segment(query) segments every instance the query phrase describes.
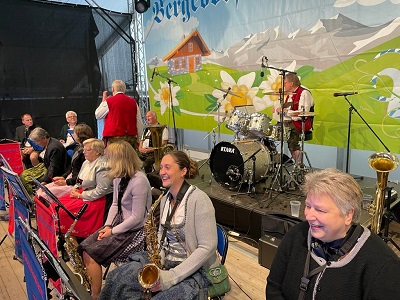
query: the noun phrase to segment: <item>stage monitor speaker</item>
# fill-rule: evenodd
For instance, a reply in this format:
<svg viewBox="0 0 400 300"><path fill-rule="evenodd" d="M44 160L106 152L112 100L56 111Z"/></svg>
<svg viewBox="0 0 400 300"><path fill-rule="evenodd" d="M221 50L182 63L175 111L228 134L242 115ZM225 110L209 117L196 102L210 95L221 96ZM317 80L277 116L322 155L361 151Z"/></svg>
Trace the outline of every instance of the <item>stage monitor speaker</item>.
<svg viewBox="0 0 400 300"><path fill-rule="evenodd" d="M259 264L266 268L270 269L271 267L272 262L275 255L278 247L281 241L281 239L268 235L263 235L259 240L258 251L259 249L258 260Z"/></svg>

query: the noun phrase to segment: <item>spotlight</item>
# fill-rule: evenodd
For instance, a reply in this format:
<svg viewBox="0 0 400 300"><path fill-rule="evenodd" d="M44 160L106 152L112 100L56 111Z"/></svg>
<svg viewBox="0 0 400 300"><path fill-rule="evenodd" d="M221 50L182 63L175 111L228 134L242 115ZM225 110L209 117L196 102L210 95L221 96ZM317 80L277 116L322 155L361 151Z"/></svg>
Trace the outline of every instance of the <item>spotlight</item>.
<svg viewBox="0 0 400 300"><path fill-rule="evenodd" d="M147 10L150 6L150 0L135 0L135 10L139 13L143 13L147 11Z"/></svg>

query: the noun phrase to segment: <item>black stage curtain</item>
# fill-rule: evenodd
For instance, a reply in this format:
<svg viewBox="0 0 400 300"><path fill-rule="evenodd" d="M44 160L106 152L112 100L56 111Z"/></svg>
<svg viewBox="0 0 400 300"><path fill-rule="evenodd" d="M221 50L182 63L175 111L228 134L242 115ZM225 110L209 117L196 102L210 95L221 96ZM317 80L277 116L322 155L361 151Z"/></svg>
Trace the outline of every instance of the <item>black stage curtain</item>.
<svg viewBox="0 0 400 300"><path fill-rule="evenodd" d="M33 116L35 123L46 129L54 137L58 137L63 124L66 124L65 113L70 110L78 112L78 122L84 122L96 130L94 111L97 107L101 77L95 43L95 38L98 32L91 9L83 7L72 7L19 0L0 0L0 115L1 119L0 138L8 138L13 139L15 135L15 128L21 124L20 116L25 113L29 113Z"/></svg>

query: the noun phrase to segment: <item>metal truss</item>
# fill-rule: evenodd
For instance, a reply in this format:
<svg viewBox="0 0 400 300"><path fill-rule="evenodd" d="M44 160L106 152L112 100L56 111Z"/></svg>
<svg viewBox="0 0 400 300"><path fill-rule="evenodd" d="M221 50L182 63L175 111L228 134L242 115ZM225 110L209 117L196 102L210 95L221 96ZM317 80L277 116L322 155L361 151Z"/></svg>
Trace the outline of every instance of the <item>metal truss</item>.
<svg viewBox="0 0 400 300"><path fill-rule="evenodd" d="M133 57L135 57L134 63L135 67L134 74L134 81L139 97L138 102L141 112L142 117L145 118L146 112L150 110L148 91L147 79L146 60L144 42L143 15L135 11L135 0L128 0L128 7L129 11L132 15L131 29L131 33L135 42L135 52Z"/></svg>

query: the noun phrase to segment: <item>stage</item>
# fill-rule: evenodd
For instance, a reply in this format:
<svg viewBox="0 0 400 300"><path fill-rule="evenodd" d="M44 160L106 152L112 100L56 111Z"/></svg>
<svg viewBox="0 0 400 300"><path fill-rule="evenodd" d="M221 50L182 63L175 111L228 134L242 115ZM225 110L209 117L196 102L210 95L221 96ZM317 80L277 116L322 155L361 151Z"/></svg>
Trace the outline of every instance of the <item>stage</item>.
<svg viewBox="0 0 400 300"><path fill-rule="evenodd" d="M239 193L237 188L234 189L228 188L219 182L212 176L209 161L204 160L197 163L201 166L199 176L195 179L188 181L204 191L211 199L215 208L217 222L246 237L257 243L260 237L264 235L262 223L268 220L268 214L275 213L290 215L290 200L301 200L300 214L299 218L304 220L304 203L305 197L299 189L293 182L289 184L290 189L280 192L273 190L280 187L280 181L278 177L271 189L271 181L274 177L274 174L267 174L267 177L255 184L255 193L248 193L248 187L246 183ZM375 192L376 178L368 178L358 179L355 177L362 189L364 194L364 198L371 201L375 196ZM369 225L370 220L370 216L366 209L362 209L360 224ZM293 172L293 167L288 167L283 170L284 184L288 182L290 178L289 172ZM391 198L393 207L399 203L400 199L397 199L397 192L393 189Z"/></svg>

